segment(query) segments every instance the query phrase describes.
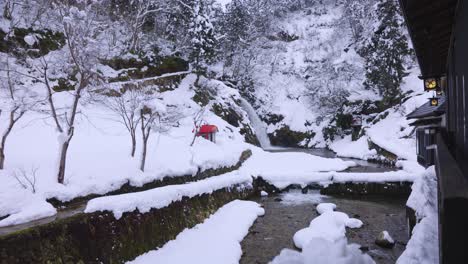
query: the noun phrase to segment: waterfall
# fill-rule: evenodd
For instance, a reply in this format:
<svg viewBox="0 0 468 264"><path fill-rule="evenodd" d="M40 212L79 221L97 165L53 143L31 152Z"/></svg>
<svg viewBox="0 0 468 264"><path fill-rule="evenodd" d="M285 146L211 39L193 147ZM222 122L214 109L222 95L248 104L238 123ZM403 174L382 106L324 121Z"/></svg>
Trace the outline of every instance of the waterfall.
<svg viewBox="0 0 468 264"><path fill-rule="evenodd" d="M267 128L257 114L255 110L252 106L248 101L241 97L241 106L247 113L256 135L259 141L262 148L265 149L270 149L271 145L270 140L267 133Z"/></svg>

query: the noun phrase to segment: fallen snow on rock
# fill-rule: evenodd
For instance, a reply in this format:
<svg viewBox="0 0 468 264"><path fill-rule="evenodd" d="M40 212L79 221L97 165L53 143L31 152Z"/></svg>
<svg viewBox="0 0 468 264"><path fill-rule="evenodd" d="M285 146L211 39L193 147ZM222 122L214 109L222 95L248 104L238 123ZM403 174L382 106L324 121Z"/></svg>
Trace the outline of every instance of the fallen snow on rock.
<svg viewBox="0 0 468 264"><path fill-rule="evenodd" d="M293 250L287 249L282 250L281 254L274 259L270 264L306 264L310 263L325 264L331 263L338 264L350 264L359 263L361 264L374 263L370 256L361 252L359 245L355 244L348 245L346 237L346 227L353 228L357 228L361 227L363 223L359 219L350 218L345 213L339 212L335 212L336 204L325 203L317 205L317 210L321 215L312 220L309 227L298 231L293 238L296 247L301 248L303 252L298 252Z"/></svg>
<svg viewBox="0 0 468 264"><path fill-rule="evenodd" d="M397 264L410 264L417 263L434 264L439 263L439 247L438 243L439 239L438 230L438 216L437 179L434 167L430 167L414 183L412 187L412 192L407 203L408 206L416 211L418 222L414 228L410 239L405 250L397 261Z"/></svg>
<svg viewBox="0 0 468 264"><path fill-rule="evenodd" d="M173 240L167 243L160 249L148 252L127 263L132 264L168 263L173 264L218 264L223 263L230 264L238 263L242 254L240 243L247 234L250 227L254 222L258 216L262 216L264 212L260 205L254 202L237 200L225 205L203 223L198 225L191 229L186 229Z"/></svg>
<svg viewBox="0 0 468 264"><path fill-rule="evenodd" d="M358 244L348 244L346 238L342 238L335 242L331 242L322 238L312 238L306 246L302 250L302 252L298 252L290 249L286 249L282 250L280 255L275 258L270 264L332 264L376 264L369 255L362 253Z"/></svg>
<svg viewBox="0 0 468 264"><path fill-rule="evenodd" d="M85 213L91 213L99 211L112 211L117 220L121 217L123 213L138 210L142 213L148 212L152 209L156 209L165 207L176 201L180 201L183 197L187 197L191 198L198 195L208 194L220 189L231 187L251 187L252 179L250 176L241 174L237 171L190 183L178 185L171 185L140 192L109 196L97 198L90 200L86 206Z"/></svg>
<svg viewBox="0 0 468 264"><path fill-rule="evenodd" d="M322 203L318 205L316 209L319 214L324 214L326 212L331 212L335 210L336 209L336 205L332 203Z"/></svg>
<svg viewBox="0 0 468 264"><path fill-rule="evenodd" d="M378 154L375 149L369 149L369 145L367 137L362 137L356 141L352 141L351 136L347 136L342 139L334 141L330 146L331 150L332 150L340 157L356 158L357 159L367 160L373 157Z"/></svg>
<svg viewBox="0 0 468 264"><path fill-rule="evenodd" d="M295 246L299 248L304 248L312 238L322 238L331 242L335 242L345 237L346 227L353 228L360 228L363 223L359 219L351 218L346 214L341 212L335 212L336 205L331 203L317 205L317 210L320 216L313 219L308 227L296 232L293 238Z"/></svg>

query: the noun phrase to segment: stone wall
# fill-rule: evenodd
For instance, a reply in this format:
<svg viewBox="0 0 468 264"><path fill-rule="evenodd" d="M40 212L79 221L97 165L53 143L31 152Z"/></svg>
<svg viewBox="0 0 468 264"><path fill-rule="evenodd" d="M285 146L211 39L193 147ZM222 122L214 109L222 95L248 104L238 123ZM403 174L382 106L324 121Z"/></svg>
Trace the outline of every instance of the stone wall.
<svg viewBox="0 0 468 264"><path fill-rule="evenodd" d="M212 193L190 198L184 197L181 201L175 202L167 207L159 209L153 209L149 212L144 214L137 211L126 213L117 221L111 212L98 212L90 214L81 213L75 216L0 237L0 264L27 263L122 263L131 260L145 252L161 247L167 242L173 239L186 228L190 228L203 221L223 205L235 199L244 199L254 194L254 188L243 189L235 187L218 190Z"/></svg>
<svg viewBox="0 0 468 264"><path fill-rule="evenodd" d="M252 153L250 149L243 152L239 158L238 163L230 167L223 167L216 169L211 169L200 171L195 175L169 176L150 182L139 187L133 186L128 182L116 190L105 194L92 194L85 196L76 198L70 201L61 201L56 198L53 198L46 200L50 203L56 207L62 208L87 201L91 199L103 196L112 195L122 194L126 193L143 191L155 188L169 185L182 184L194 181L200 180L230 172L236 170L240 168L244 161L251 157Z"/></svg>

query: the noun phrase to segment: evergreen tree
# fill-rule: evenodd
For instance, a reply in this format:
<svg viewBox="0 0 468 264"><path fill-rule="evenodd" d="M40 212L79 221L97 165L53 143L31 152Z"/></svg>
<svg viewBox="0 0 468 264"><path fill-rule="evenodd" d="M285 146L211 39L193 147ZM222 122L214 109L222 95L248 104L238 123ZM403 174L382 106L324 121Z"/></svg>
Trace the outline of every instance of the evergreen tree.
<svg viewBox="0 0 468 264"><path fill-rule="evenodd" d="M408 75L404 65L407 57L411 52L408 46L406 36L403 34L404 28L403 20L399 10L397 4L394 0L380 0L376 7L378 12L376 12L378 21L376 29L372 37L360 52L365 59L366 77L364 84L368 89L373 89L379 92L383 97L384 103L388 106L392 105L401 93L400 86L403 78Z"/></svg>
<svg viewBox="0 0 468 264"><path fill-rule="evenodd" d="M251 20L250 15L247 9L240 0L234 0L229 6L226 14L223 21L224 44L223 46L225 53L227 67L232 63L232 56L239 50L246 47L249 37L249 33L248 31Z"/></svg>
<svg viewBox="0 0 468 264"><path fill-rule="evenodd" d="M199 77L205 70L206 64L212 61L216 53L216 47L217 41L214 29L210 16L211 10L210 5L203 0L199 0L195 2L191 17L191 21L189 30L189 34L191 38L191 48L190 57L193 64L194 70Z"/></svg>

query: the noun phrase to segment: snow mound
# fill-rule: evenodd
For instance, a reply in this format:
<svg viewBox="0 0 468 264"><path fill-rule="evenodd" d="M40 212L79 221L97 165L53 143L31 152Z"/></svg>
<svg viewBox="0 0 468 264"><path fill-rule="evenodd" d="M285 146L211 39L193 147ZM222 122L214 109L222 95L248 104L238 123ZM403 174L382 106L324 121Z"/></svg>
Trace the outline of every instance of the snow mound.
<svg viewBox="0 0 468 264"><path fill-rule="evenodd" d="M363 223L359 219L350 218L347 214L340 212L335 212L332 208L337 206L333 204L321 204L317 206L317 211L322 211L320 216L312 220L309 226L295 233L293 240L296 247L303 248L314 238L321 238L333 242L339 241L340 239L345 238L346 227L353 228L357 228L361 227Z"/></svg>
<svg viewBox="0 0 468 264"><path fill-rule="evenodd" d="M161 249L148 252L127 263L132 264L160 263L183 264L189 263L196 264L238 263L242 254L240 243L244 237L248 234L248 230L258 216L262 216L264 212L260 205L254 202L236 200L225 205L203 223L198 225L191 229L186 229L173 240L165 244Z"/></svg>
<svg viewBox="0 0 468 264"><path fill-rule="evenodd" d="M324 214L322 213L334 211L336 209L336 205L332 203L322 203L318 205L316 209L319 214Z"/></svg>
<svg viewBox="0 0 468 264"><path fill-rule="evenodd" d="M312 263L317 264L357 264L355 263L364 264L371 264L375 263L370 256L361 252L359 245L353 244L347 245L347 238L340 238L337 242L332 242L322 238L312 238L303 250L299 252L293 250L287 249L282 250L280 255L275 258L270 264L308 264Z"/></svg>
<svg viewBox="0 0 468 264"><path fill-rule="evenodd" d="M123 213L138 210L142 213L148 212L152 209L156 209L165 207L176 201L180 201L183 197L187 197L191 198L200 195L210 193L217 190L238 185L242 185L246 187L250 187L253 179L249 176L235 171L199 181L180 185L172 185L153 189L145 191L97 198L89 201L85 209L85 213L91 213L99 211L112 211L117 220L121 217Z"/></svg>
<svg viewBox="0 0 468 264"><path fill-rule="evenodd" d="M284 249L270 264L306 264L310 263L325 264L331 263L338 264L352 264L357 263L368 264L375 263L370 256L361 252L359 245L355 244L348 245L345 235L346 231L346 227L353 228L357 228L361 227L363 223L359 219L350 218L345 213L339 212L335 212L336 205L331 203L322 203L317 206L317 210L321 215L312 220L309 227L301 230L296 233L293 238L294 242L297 247L302 249L302 253L288 249Z"/></svg>

